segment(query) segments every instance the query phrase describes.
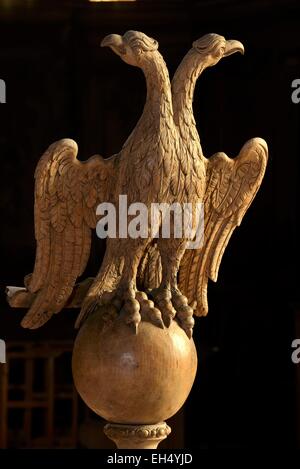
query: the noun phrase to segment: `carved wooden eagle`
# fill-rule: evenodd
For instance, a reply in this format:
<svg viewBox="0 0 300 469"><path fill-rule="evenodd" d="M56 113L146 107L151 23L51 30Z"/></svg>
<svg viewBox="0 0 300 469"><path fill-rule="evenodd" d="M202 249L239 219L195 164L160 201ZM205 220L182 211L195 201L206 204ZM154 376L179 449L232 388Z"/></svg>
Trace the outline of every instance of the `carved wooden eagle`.
<svg viewBox="0 0 300 469"><path fill-rule="evenodd" d="M207 279L216 281L222 256L234 229L238 226L260 187L265 172L268 155L267 143L262 139L256 137L245 144L236 158L230 158L224 153L217 153L207 160L203 154L192 108L195 83L199 76L207 67L215 65L220 59L238 51L243 52L243 45L237 41L226 41L224 37L211 33L196 41L177 69L171 85L166 65L158 49L158 42L140 32L129 31L122 36L111 34L102 41L102 46L108 46L127 63L141 68L146 78L147 96L143 112L136 126L119 153L108 159L95 156L82 163L77 158L77 145L73 140L65 139L52 144L40 159L35 172L35 233L37 244L36 258L33 273L25 278L25 289L8 288L9 303L13 306L30 307L21 326L34 329L41 326L66 306L81 306L77 326L99 305L109 303L117 315L122 314L125 321L137 331L141 319L150 321L160 327L168 326L175 317L190 338L194 322L193 315L206 315L208 310L207 299ZM97 277L76 286L76 279L83 274L90 254L91 234L97 223L96 210L99 203L107 201L118 207L120 194L127 194L129 204L141 202L147 207L154 203L204 204L204 244L197 249L186 249L188 240L184 235L177 239L172 231L168 238L154 237L150 229L146 237L133 238L111 237L107 239L105 255Z"/></svg>

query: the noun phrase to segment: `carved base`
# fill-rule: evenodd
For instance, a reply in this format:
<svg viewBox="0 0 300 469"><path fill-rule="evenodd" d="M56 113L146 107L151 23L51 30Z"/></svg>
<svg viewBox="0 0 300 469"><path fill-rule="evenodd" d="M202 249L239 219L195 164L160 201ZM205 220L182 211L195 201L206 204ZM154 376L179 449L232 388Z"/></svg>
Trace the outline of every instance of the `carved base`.
<svg viewBox="0 0 300 469"><path fill-rule="evenodd" d="M140 322L137 334L124 322L121 313L111 320L107 318L111 307L107 305L96 309L82 325L76 338L73 351L72 366L75 386L87 406L108 422L103 432L121 449L156 449L159 443L168 436L171 430L164 421L170 418L181 408L188 396L195 378L197 366L197 355L193 339L189 339L181 327L173 320L168 328L162 329L145 320Z"/></svg>
<svg viewBox="0 0 300 469"><path fill-rule="evenodd" d="M156 449L161 441L165 439L171 432L171 428L164 422L153 425L137 425L115 424L109 423L105 425L104 432L107 437L114 441L118 449Z"/></svg>

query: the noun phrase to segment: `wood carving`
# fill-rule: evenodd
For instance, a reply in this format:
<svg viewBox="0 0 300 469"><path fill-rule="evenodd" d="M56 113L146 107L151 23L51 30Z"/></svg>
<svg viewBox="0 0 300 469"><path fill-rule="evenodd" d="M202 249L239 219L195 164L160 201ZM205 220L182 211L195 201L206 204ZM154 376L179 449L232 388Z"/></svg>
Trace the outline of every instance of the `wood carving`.
<svg viewBox="0 0 300 469"><path fill-rule="evenodd" d="M108 46L127 63L142 68L147 84L147 98L141 118L119 153L106 160L97 155L82 163L77 158L77 144L69 139L60 140L50 146L39 161L35 174L35 232L37 243L36 259L33 273L25 278L25 285L20 306L31 306L21 325L33 329L41 326L66 306L73 292L77 278L84 272L90 252L91 231L96 225L96 208L100 202L111 201L118 207L119 194L128 194L128 203L143 202L148 208L151 203L190 203L203 202L205 209L205 225L204 244L200 249L186 250L186 238L153 239L109 238L104 259L99 272L82 301L81 312L77 321L78 326L97 305L112 303L118 311L123 307L126 312L126 323L137 329L143 314L150 318L159 327L169 326L175 316L190 338L194 322L191 314L206 315L208 310L207 297L207 278L216 281L222 256L233 231L240 223L262 182L268 157L267 143L258 137L245 144L236 158L232 159L220 151L207 160L203 154L194 118L192 104L196 80L206 68L214 65L222 58L244 49L240 42L228 40L216 34L209 34L196 41L179 66L174 76L171 87L167 67L158 49L158 42L139 32L129 31L122 36L111 34L102 41L102 46ZM179 270L179 287L176 281ZM14 304L14 294L9 301Z"/></svg>
<svg viewBox="0 0 300 469"><path fill-rule="evenodd" d="M260 138L254 138L245 143L237 157L231 159L222 151L206 159L202 150L193 112L193 98L196 81L205 69L215 65L223 58L237 52L244 53L243 45L239 41L227 40L218 34L208 34L193 43L192 47L180 63L171 83L166 65L158 49L157 41L140 32L128 31L123 36L112 34L104 38L101 45L109 47L126 63L141 68L146 78L147 95L143 112L136 126L118 153L107 159L97 155L84 162L77 160L78 147L74 140L64 139L52 144L41 157L35 172L35 233L37 248L33 273L24 278L25 288L8 287L8 300L11 306L30 308L22 321L22 327L33 329L40 327L65 307L82 307L75 326L82 326L77 340L83 347L75 347L77 359L73 369L76 384L80 392L87 395L86 402L98 413L105 413L100 404L95 404L99 396L95 374L89 368L83 348L93 358L101 356L98 344L101 337L101 353L106 354L104 334L112 335L114 357L110 351L110 365L121 372L124 353L144 366L138 378L130 368L124 380L124 389L131 390L136 379L145 380L152 389L161 389L161 369L154 364L149 372L144 357L161 352L159 342L166 332L171 351L179 341L190 364L188 374L194 379L196 363L191 337L194 324L193 314L202 316L208 313L207 292L208 278L216 282L223 253L235 228L240 225L261 184L267 164L268 150L266 142ZM160 215L157 237L148 226L145 237L108 236L104 258L97 277L76 285L77 278L83 274L90 254L91 230L95 229L98 219L96 209L100 203L109 202L119 211L120 197L125 194L128 204L141 203L150 212L152 204L192 206L192 229L197 226L197 205L202 202L204 209L204 233L203 244L195 249L187 249L190 238L184 234L177 237L173 223L168 237L161 236L164 216ZM152 413L129 405L128 413L118 421L114 411L108 417L117 424L135 424L139 420L130 421L130 414L145 416L144 425L163 425L151 420ZM140 352L135 348L137 343L125 338L120 352L117 331L125 337L132 330L151 340L153 346L149 349L146 341L141 339ZM142 435L146 441L159 440L156 430L142 427L143 435L133 428L134 439ZM121 427L110 427L105 431L124 442L130 429ZM173 404L171 415L186 399L191 383ZM156 415L160 420L170 416L170 406L166 402ZM106 325L102 324L98 335L92 334L98 314ZM105 357L101 363L101 379L111 379L107 366L103 372ZM123 402L115 386L113 393L119 400L114 408ZM184 331L185 342L177 331L178 324ZM133 214L128 214L127 225L133 218ZM93 335L95 342L89 344L89 338ZM175 221L175 213L171 213L171 221ZM149 332L149 323L155 327ZM150 372L152 381L146 380ZM159 436L167 436L167 430Z"/></svg>
<svg viewBox="0 0 300 469"><path fill-rule="evenodd" d="M171 432L170 427L164 422L154 425L148 425L142 426L107 424L104 428L105 434L111 439L116 442L118 449L128 448L128 439L130 442L132 449L156 449L159 442L166 438Z"/></svg>

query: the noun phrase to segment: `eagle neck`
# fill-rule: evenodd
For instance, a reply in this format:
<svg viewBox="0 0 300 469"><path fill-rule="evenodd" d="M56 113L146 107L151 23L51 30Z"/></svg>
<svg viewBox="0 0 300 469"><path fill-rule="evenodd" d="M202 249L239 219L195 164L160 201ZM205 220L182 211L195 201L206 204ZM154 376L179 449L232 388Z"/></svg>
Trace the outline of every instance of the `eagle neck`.
<svg viewBox="0 0 300 469"><path fill-rule="evenodd" d="M199 54L191 50L182 61L175 73L172 83L173 104L174 112L174 122L178 125L182 119L185 121L189 121L189 125L196 126L193 113L193 100L196 83L198 78L208 65L205 62L205 58L199 60Z"/></svg>
<svg viewBox="0 0 300 469"><path fill-rule="evenodd" d="M147 95L143 115L150 115L156 122L160 121L162 117L173 120L173 111L171 91L171 86L167 67L161 55L157 52L155 56L150 60L148 60L143 70L146 79L147 89Z"/></svg>

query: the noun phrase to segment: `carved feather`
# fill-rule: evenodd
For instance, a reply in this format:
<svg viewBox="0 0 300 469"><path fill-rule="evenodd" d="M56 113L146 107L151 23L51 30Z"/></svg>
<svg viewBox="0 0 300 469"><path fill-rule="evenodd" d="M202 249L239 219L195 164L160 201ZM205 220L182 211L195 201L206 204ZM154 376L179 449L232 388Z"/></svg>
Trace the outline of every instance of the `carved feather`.
<svg viewBox="0 0 300 469"><path fill-rule="evenodd" d="M258 137L250 140L244 145L236 159L230 159L223 153L218 153L208 160L207 171L207 186L204 201L205 206L204 229L204 246L196 250L187 250L182 260L179 272L179 286L183 294L187 296L189 304L196 300L197 304L195 315L204 316L208 313L207 292L208 277L213 281L217 280L218 272L224 251L235 228L241 223L242 219L253 200L261 184L265 172L268 156L268 150L266 142Z"/></svg>
<svg viewBox="0 0 300 469"><path fill-rule="evenodd" d="M45 152L38 163L35 174L35 232L37 247L34 270L26 285L29 291L37 294L28 312L21 323L23 327L36 328L47 322L52 315L59 312L63 308L71 294L77 278L83 273L89 257L91 240L91 228L95 228L96 222L96 206L107 198L109 190L109 184L113 174L114 157L106 161L97 155L82 163L77 160L77 145L73 140L65 139L54 143Z"/></svg>

